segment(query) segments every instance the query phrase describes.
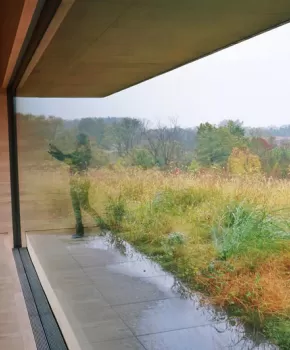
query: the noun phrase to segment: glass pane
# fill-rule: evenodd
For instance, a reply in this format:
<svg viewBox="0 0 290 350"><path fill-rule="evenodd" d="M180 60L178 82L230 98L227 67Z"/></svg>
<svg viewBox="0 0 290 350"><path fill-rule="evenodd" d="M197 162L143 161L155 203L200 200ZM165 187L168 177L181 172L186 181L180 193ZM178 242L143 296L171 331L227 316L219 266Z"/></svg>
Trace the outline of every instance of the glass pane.
<svg viewBox="0 0 290 350"><path fill-rule="evenodd" d="M256 38L104 99L17 99L17 109L22 229L39 234L30 238L32 247L51 269L70 269L68 287L65 283L60 286L50 271L54 288L62 291L60 298L80 299L84 294L89 301L74 308L74 314L84 326L86 332L89 327L86 312L91 316L91 323L96 322L98 297L102 306L111 306L118 312L112 328L121 326L121 339L130 338L132 328L146 349L152 344L168 344L168 349L177 349L182 342L169 335L172 330L192 328L217 321L232 330L224 335L204 329L198 337L202 341L196 348L211 349L217 344L225 348L252 348L259 343L266 344L265 336L289 349L289 321L290 299L289 265L290 151L289 100L290 76L289 69L290 49L285 43L290 34L289 25L276 31ZM200 291L211 307L203 309L203 317L192 301L181 301L183 295L200 301ZM107 340L108 333L96 330L86 333L87 341ZM192 330L180 335L184 342L197 338ZM247 328L236 322L236 316L244 316ZM85 233L85 239L71 242L71 232L79 239ZM82 287L93 282L98 290ZM49 236L55 230L61 235ZM157 330L158 335L145 336ZM132 327L123 326L123 320Z"/></svg>
<svg viewBox="0 0 290 350"><path fill-rule="evenodd" d="M52 116L47 116L17 113L18 135L18 150L20 174L20 189L21 211L22 226L25 231L38 230L67 228L74 227L75 221L72 204L73 196L73 178L80 182L80 186L90 186L85 181L85 173L88 169L87 163L89 163L91 154L89 147L87 155L85 147L89 140L82 139L76 128L76 122L72 120L66 120ZM84 225L95 225L96 223L89 215L85 215L83 219ZM86 190L84 190L84 204L87 205ZM77 158L84 155L84 159ZM78 150L79 154L75 152Z"/></svg>

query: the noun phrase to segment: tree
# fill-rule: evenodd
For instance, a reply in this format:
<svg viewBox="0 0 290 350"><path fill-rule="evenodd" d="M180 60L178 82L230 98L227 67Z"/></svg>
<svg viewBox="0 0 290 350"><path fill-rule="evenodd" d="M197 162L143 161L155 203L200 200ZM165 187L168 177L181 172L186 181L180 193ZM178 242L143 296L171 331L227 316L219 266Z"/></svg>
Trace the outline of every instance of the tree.
<svg viewBox="0 0 290 350"><path fill-rule="evenodd" d="M196 152L197 160L201 165L206 166L218 165L221 166L226 166L228 158L232 151L233 147L240 147L245 145L246 141L241 130L237 128L231 123L224 126L217 127L209 123L201 124L200 125L197 130L197 147Z"/></svg>
<svg viewBox="0 0 290 350"><path fill-rule="evenodd" d="M178 141L178 136L180 128L177 125L176 121L171 120L170 126L164 126L159 123L158 127L155 129L147 129L146 133L145 133L147 141L147 147L149 151L153 157L156 164L160 166L168 166L172 162L176 162L180 157L183 150L181 145Z"/></svg>
<svg viewBox="0 0 290 350"><path fill-rule="evenodd" d="M142 121L134 118L124 118L120 121L115 121L112 125L108 126L106 138L107 142L111 143L118 153L119 157L120 156L128 155L131 150L140 143L141 138L144 129Z"/></svg>
<svg viewBox="0 0 290 350"><path fill-rule="evenodd" d="M239 175L248 174L257 174L261 173L262 166L260 160L258 156L252 153L251 153L249 149L245 147L241 148L233 148L232 152L228 159L228 169L230 173Z"/></svg>
<svg viewBox="0 0 290 350"><path fill-rule="evenodd" d="M264 158L265 166L266 170L270 175L280 177L284 177L288 176L288 169L290 162L290 149L289 149L285 147L276 147L267 152L266 157Z"/></svg>
<svg viewBox="0 0 290 350"><path fill-rule="evenodd" d="M226 126L229 130L229 132L233 135L237 136L237 137L241 138L245 136L245 131L243 127L243 123L239 121L237 121L229 120L226 125Z"/></svg>
<svg viewBox="0 0 290 350"><path fill-rule="evenodd" d="M105 123L103 118L84 118L79 121L78 128L78 130L86 134L95 140L100 147L103 143L104 138L105 134L105 127L106 129Z"/></svg>

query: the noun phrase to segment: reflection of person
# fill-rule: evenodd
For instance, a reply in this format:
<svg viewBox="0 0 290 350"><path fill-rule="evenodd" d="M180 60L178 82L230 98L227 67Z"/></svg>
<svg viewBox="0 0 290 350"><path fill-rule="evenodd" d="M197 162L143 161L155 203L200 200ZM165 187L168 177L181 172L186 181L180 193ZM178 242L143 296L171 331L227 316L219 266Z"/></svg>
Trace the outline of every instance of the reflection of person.
<svg viewBox="0 0 290 350"><path fill-rule="evenodd" d="M64 162L70 166L70 191L76 222L76 232L73 236L73 238L81 238L84 234L84 228L82 222L82 218L81 209L82 209L92 216L98 223L99 219L99 216L95 210L90 206L89 199L89 194L90 182L87 173L88 167L92 158L89 140L87 135L83 134L77 135L76 150L69 154L64 154L54 145L50 144L48 152L51 156L60 161Z"/></svg>

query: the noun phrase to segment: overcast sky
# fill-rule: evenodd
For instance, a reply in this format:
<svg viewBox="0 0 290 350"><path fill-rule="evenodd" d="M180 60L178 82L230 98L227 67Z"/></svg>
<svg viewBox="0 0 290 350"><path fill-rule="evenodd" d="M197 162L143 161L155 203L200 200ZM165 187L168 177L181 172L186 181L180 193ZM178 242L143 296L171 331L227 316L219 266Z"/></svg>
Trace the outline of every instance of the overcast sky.
<svg viewBox="0 0 290 350"><path fill-rule="evenodd" d="M225 119L240 119L246 126L257 126L290 124L290 23L275 30L271 31L200 60L106 98L98 99L17 99L17 108L18 112L59 116L68 119L78 118L90 116L101 117L111 116L120 117L128 116L166 123L170 117L177 117L180 125L188 127L195 126L202 122L218 123Z"/></svg>

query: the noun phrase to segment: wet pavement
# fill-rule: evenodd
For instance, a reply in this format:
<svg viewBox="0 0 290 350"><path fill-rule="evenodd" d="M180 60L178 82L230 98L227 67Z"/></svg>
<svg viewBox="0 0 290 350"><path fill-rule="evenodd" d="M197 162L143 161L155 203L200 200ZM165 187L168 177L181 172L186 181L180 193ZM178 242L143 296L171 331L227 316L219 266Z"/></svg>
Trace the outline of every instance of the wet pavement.
<svg viewBox="0 0 290 350"><path fill-rule="evenodd" d="M200 304L198 295L191 293L171 275L165 272L156 264L137 252L128 244L112 240L112 236L91 236L78 240L71 240L70 235L61 235L40 233L28 235L28 249L59 324L70 349L97 350L203 350L226 349L242 350L253 349L278 349L273 346L267 345L261 336L245 329L229 320L226 314L211 307L205 307Z"/></svg>

